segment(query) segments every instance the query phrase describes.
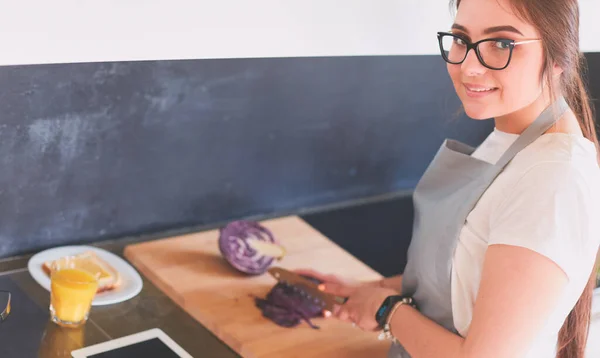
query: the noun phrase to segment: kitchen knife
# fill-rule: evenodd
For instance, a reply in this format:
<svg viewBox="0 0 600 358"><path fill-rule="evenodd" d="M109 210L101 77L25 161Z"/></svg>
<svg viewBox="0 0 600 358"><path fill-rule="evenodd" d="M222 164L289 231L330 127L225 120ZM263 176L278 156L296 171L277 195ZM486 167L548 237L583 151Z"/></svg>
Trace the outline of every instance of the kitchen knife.
<svg viewBox="0 0 600 358"><path fill-rule="evenodd" d="M272 267L267 270L278 282L294 287L305 293L309 297L318 301L319 304L323 306L324 309L332 311L334 306L344 304L348 298L334 295L322 291L318 289L318 283L310 279L296 273L280 267Z"/></svg>

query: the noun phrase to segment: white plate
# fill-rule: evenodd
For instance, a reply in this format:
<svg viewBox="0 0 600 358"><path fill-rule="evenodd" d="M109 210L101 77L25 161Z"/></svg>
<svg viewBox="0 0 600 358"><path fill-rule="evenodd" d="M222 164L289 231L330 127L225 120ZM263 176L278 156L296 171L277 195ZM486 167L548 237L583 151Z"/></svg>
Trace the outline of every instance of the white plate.
<svg viewBox="0 0 600 358"><path fill-rule="evenodd" d="M50 279L46 273L42 270L42 264L47 261L58 259L65 256L76 255L88 251L94 251L98 256L104 260L120 273L122 282L120 286L112 290L99 293L95 297L92 304L94 306L108 305L125 301L134 297L140 292L143 286L143 282L138 272L128 263L118 256L105 250L90 246L64 246L45 250L35 255L28 261L28 269L34 280L47 290L50 291Z"/></svg>

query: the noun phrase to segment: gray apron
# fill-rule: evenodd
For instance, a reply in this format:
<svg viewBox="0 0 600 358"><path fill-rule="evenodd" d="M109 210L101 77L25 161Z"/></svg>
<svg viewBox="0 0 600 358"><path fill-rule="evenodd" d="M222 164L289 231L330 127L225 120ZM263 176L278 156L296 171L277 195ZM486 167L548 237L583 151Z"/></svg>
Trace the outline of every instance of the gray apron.
<svg viewBox="0 0 600 358"><path fill-rule="evenodd" d="M568 108L564 98L559 97L555 106L549 106L540 115L516 140L494 165L471 156L475 148L453 140L448 140L444 142L417 185L413 194L414 210L414 220L412 240L408 250L408 262L403 274L402 287L402 294L412 296L416 302L421 313L452 332L457 333L453 321L451 295L451 279L452 261L459 236L469 214L485 191L517 153L529 145L547 131ZM390 348L388 357L403 358L411 356L395 341Z"/></svg>

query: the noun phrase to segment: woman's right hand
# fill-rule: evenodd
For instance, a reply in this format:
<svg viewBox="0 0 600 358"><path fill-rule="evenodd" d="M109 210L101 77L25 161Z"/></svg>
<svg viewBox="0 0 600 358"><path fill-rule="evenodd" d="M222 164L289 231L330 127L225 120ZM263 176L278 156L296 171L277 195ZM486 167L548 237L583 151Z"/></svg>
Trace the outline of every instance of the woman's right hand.
<svg viewBox="0 0 600 358"><path fill-rule="evenodd" d="M379 281L368 282L364 282L353 280L344 279L336 275L323 273L310 269L297 269L293 271L298 274L313 278L321 282L322 284L327 285L327 291L332 292L343 292L351 294L353 290L360 287L369 286L379 287L380 285ZM324 314L325 318L331 316L331 313L326 311Z"/></svg>

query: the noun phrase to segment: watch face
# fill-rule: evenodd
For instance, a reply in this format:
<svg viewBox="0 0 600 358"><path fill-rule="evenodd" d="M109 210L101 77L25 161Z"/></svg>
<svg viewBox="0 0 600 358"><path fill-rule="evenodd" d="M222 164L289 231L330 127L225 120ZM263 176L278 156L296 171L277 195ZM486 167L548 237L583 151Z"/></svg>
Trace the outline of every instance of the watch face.
<svg viewBox="0 0 600 358"><path fill-rule="evenodd" d="M389 305L385 303L384 303L379 309L377 313L377 317L379 317L383 316L383 315L387 309L387 308Z"/></svg>
<svg viewBox="0 0 600 358"><path fill-rule="evenodd" d="M394 296L391 296L386 298L378 310L376 316L376 321L381 324L385 321L385 317L386 318L390 308L391 308Z"/></svg>

